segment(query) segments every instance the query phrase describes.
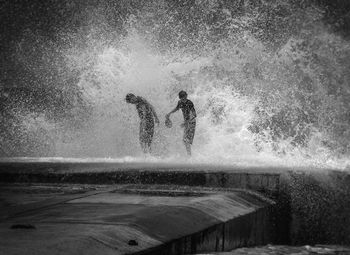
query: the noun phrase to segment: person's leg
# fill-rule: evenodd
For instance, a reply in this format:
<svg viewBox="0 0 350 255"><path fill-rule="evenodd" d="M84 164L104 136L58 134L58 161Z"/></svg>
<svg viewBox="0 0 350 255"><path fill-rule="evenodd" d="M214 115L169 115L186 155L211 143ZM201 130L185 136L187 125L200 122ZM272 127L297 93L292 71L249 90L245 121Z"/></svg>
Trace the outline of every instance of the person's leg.
<svg viewBox="0 0 350 255"><path fill-rule="evenodd" d="M188 156L191 156L191 144L187 142L184 141L184 143L186 150Z"/></svg>
<svg viewBox="0 0 350 255"><path fill-rule="evenodd" d="M146 154L150 154L151 152L151 139L150 141L149 136L146 136L142 144L142 148L144 153Z"/></svg>
<svg viewBox="0 0 350 255"><path fill-rule="evenodd" d="M147 148L147 153L150 154L151 154L152 150L151 152L151 142L153 141L149 141L146 146Z"/></svg>
<svg viewBox="0 0 350 255"><path fill-rule="evenodd" d="M186 125L185 126L184 131L184 135L183 140L186 150L188 156L191 156L191 147L193 140L195 131L195 127L196 123L190 123Z"/></svg>
<svg viewBox="0 0 350 255"><path fill-rule="evenodd" d="M139 140L141 148L143 152L143 153L147 153L147 137L146 126L144 121L141 121L140 123L139 136Z"/></svg>
<svg viewBox="0 0 350 255"><path fill-rule="evenodd" d="M147 124L147 141L148 141L147 143L148 153L151 154L151 145L153 140L154 132L154 123L153 121L149 121Z"/></svg>
<svg viewBox="0 0 350 255"><path fill-rule="evenodd" d="M145 153L146 154L148 150L147 143L143 141L140 141L141 148L144 154Z"/></svg>
<svg viewBox="0 0 350 255"><path fill-rule="evenodd" d="M142 137L143 145L142 145L144 153L146 154L150 154L151 152L151 146L153 138L154 132L154 124L152 121L148 121L143 124L142 133Z"/></svg>

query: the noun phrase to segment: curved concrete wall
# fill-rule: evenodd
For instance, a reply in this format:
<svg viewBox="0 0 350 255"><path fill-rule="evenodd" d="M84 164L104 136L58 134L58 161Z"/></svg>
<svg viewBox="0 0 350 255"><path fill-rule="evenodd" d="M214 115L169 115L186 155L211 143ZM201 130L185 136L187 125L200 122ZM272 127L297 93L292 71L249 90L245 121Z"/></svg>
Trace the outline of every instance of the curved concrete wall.
<svg viewBox="0 0 350 255"><path fill-rule="evenodd" d="M277 204L274 208L275 212L276 238L276 243L310 244L325 243L350 244L350 173L331 170L303 169L251 168L224 167L200 165L178 165L135 163L126 164L104 163L54 163L46 162L42 163L34 162L1 162L0 167L0 181L5 182L49 182L60 183L64 182L73 183L117 184L154 184L177 185L247 189L259 192L275 200Z"/></svg>

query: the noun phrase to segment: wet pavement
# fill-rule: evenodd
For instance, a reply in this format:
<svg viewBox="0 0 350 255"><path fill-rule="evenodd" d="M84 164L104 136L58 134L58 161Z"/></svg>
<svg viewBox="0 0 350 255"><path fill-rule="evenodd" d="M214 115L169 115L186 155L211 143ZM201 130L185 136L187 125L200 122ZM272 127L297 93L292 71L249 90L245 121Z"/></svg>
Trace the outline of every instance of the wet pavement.
<svg viewBox="0 0 350 255"><path fill-rule="evenodd" d="M107 242L115 239L109 232L124 231L130 239L124 239L117 245L126 250L131 247L140 248L144 243L137 242L132 235L140 238L146 234L139 228L135 230L120 226L118 218L126 219L129 226L134 215L147 208L149 215L155 218L168 214L157 227L163 228L168 221L174 221L175 225L167 225L170 233L177 227L176 223L181 222L186 227L192 222L185 222L181 217L173 218L174 207L182 217L190 217L194 215L193 221L197 220L198 210L220 224L236 213L246 206L246 199L250 205L262 205L245 214L237 213L235 217L246 217L243 221L234 223L243 229L251 229L243 233L232 231L233 227L227 224L223 227L216 228L210 237L192 234L190 238L185 239L176 246L178 250L160 254L180 254L204 251L222 251L221 246L227 250L231 247L248 247L270 243L293 243L304 244L313 243L348 244L350 239L349 216L349 187L350 175L339 171L317 172L285 169L225 167L205 165L138 163L94 162L53 162L49 161L41 162L26 160L22 162L0 162L0 236L6 236L0 245L0 254L3 245L9 245L11 238L7 235L10 228L12 232L20 231L37 232L38 221L42 225L41 234L48 236L55 231L59 235L66 235L68 228L81 234L69 236L63 243L67 244L73 240L75 249L83 252L85 245L93 255L94 248L86 244L86 239L98 240L99 250L114 245ZM317 246L302 246L298 247L269 245L261 247L238 249L226 254L350 254L347 248L332 246L325 247ZM262 227L243 225L264 216L265 205L272 205L275 200L278 214L274 223L278 228L274 233L280 240L272 242L263 237L262 231L268 232L269 223L264 223ZM29 221L19 222L13 220L21 218L24 211L46 211L42 221L39 215L35 218L36 225ZM152 237L145 242L151 247L164 244L163 233L159 236L148 235ZM192 250L191 241L195 243L206 238L210 241L206 244L210 249L205 250L205 245ZM51 215L60 215L61 224L51 228L42 223L53 223ZM251 230L261 237L258 244L248 236ZM118 228L114 223L113 229L102 227L102 223L107 225L118 219ZM114 219L112 213L125 210L129 213L128 217L119 213ZM93 233L88 223L92 218L96 219ZM207 207L198 206L198 199L203 199ZM151 232L155 233L150 223L142 219ZM104 240L95 236L107 232ZM12 220L12 225L2 225L4 221ZM219 194L223 195L219 203L215 203ZM78 218L80 212L84 215L76 222L72 221ZM10 245L19 250L16 241ZM223 202L225 210L221 211L220 202ZM103 214L109 210L108 217L104 219ZM141 197L154 197L147 200ZM227 198L225 193L232 193ZM262 214L259 208L264 209ZM61 209L52 210L57 207Z"/></svg>
<svg viewBox="0 0 350 255"><path fill-rule="evenodd" d="M33 185L25 184L14 184L0 186L0 254L69 254L134 254L138 253L147 254L183 254L204 251L218 251L241 246L244 244L257 245L269 242L270 211L274 205L273 201L252 192L244 191L231 191L227 190L170 186L120 185L99 185L37 184Z"/></svg>

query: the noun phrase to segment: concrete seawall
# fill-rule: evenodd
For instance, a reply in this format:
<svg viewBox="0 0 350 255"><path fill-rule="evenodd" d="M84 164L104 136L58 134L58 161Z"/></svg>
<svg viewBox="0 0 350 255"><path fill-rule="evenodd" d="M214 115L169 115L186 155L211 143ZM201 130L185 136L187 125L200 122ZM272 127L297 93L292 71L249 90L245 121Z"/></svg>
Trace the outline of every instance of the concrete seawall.
<svg viewBox="0 0 350 255"><path fill-rule="evenodd" d="M174 164L138 163L75 162L0 162L0 180L4 183L69 183L127 185L150 185L171 186L176 189L183 187L191 187L200 189L209 188L218 188L224 190L243 190L257 192L263 196L273 199L276 203L271 209L273 220L271 224L274 228L274 236L271 240L275 243L282 244L295 244L299 245L327 243L338 244L350 244L350 176L348 172L332 170L306 168L302 169L284 168L241 167L227 166Z"/></svg>
<svg viewBox="0 0 350 255"><path fill-rule="evenodd" d="M279 186L280 174L277 169L247 168L237 168L202 165L195 165L136 163L63 163L47 162L43 163L37 162L0 162L0 181L10 183L18 182L33 183L75 183L98 184L159 184L214 187L246 189L260 192L270 197L277 195Z"/></svg>
<svg viewBox="0 0 350 255"><path fill-rule="evenodd" d="M63 186L55 185L16 185L1 186L0 191L0 253L5 250L7 254L91 254L185 254L201 252L227 251L237 247L260 245L273 241L273 202L251 192L239 191L225 191L204 189L200 190L194 190L190 188L167 190L141 185L133 186L106 185L97 187L89 185L77 190L75 186L67 185Z"/></svg>

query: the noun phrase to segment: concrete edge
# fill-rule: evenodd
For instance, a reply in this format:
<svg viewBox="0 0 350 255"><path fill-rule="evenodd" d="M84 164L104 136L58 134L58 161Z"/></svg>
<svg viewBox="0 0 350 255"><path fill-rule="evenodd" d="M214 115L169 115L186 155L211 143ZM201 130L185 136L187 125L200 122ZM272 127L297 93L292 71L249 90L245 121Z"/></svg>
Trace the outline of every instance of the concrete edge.
<svg viewBox="0 0 350 255"><path fill-rule="evenodd" d="M272 198L276 196L279 190L280 174L264 173L219 172L190 171L186 172L180 171L136 170L104 171L94 172L67 172L63 173L49 172L39 172L17 171L19 172L3 171L0 168L0 180L4 183L68 183L91 184L151 184L170 185L193 186L212 187L231 188L246 189L256 191L262 193L267 196Z"/></svg>

